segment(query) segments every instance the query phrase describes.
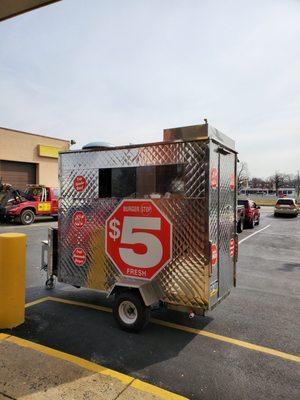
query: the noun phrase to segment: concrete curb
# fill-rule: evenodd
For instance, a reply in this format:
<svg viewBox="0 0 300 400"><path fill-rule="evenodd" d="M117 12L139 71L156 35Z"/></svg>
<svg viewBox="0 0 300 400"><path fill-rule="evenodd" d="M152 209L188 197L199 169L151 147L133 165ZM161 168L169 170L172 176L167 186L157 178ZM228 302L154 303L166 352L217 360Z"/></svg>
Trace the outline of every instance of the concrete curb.
<svg viewBox="0 0 300 400"><path fill-rule="evenodd" d="M84 359L26 340L6 334L0 334L1 360L1 368L0 395L13 399L32 400L52 400L71 397L73 400L82 398L94 400L109 399L136 400L140 399L149 400L186 400L186 398L129 376L88 361Z"/></svg>

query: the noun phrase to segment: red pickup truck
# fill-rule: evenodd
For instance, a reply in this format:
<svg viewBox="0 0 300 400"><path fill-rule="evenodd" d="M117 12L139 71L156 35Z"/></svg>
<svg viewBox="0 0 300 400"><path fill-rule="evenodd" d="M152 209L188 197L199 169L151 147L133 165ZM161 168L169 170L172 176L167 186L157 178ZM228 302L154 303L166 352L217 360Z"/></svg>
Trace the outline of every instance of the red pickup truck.
<svg viewBox="0 0 300 400"><path fill-rule="evenodd" d="M255 225L259 225L260 221L260 207L256 205L256 203L249 199L244 200L240 199L238 201L238 205L241 205L245 207L245 225L243 226L253 229Z"/></svg>
<svg viewBox="0 0 300 400"><path fill-rule="evenodd" d="M30 185L25 191L23 196L18 197L9 202L6 208L6 215L7 219L15 220L20 223L24 225L28 225L32 224L35 220L36 216L57 216L58 210L58 196L59 192L58 189L47 187L40 185Z"/></svg>
<svg viewBox="0 0 300 400"><path fill-rule="evenodd" d="M241 233L243 231L245 224L245 207L242 205L237 205L236 214L237 229L237 233Z"/></svg>

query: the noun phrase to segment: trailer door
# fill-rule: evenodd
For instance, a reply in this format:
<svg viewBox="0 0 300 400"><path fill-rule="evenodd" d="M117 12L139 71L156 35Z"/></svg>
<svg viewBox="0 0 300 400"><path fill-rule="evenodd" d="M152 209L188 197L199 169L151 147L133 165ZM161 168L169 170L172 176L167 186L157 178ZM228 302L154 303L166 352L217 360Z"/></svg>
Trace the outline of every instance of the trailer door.
<svg viewBox="0 0 300 400"><path fill-rule="evenodd" d="M209 222L209 234L211 249L211 253L210 257L211 263L210 286L209 290L210 296L209 303L211 307L229 292L234 283L235 269L235 260L232 251L232 246L235 237L236 209L236 190L235 186L236 166L236 155L220 147L219 144L211 143L210 159Z"/></svg>
<svg viewBox="0 0 300 400"><path fill-rule="evenodd" d="M235 154L223 152L225 153L219 153L219 234L219 238L218 242L219 246L219 292L218 297L220 298L227 294L234 285L235 241L236 202L235 187Z"/></svg>

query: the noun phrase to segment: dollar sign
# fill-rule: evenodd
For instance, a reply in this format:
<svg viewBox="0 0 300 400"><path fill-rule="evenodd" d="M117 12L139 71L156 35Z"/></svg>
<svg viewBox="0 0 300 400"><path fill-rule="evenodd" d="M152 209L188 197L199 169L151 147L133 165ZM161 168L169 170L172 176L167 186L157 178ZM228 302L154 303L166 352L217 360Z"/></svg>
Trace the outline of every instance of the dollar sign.
<svg viewBox="0 0 300 400"><path fill-rule="evenodd" d="M111 237L114 241L119 238L121 233L119 228L117 227L120 226L120 221L115 218L109 222L109 229L110 229L109 233L110 239Z"/></svg>

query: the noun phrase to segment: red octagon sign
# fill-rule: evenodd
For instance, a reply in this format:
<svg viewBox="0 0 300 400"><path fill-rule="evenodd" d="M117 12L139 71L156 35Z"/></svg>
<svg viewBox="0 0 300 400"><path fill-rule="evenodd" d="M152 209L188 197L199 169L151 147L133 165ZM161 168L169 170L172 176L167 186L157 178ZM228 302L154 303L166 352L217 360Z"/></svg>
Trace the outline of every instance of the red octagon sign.
<svg viewBox="0 0 300 400"><path fill-rule="evenodd" d="M216 189L218 186L218 170L216 168L212 168L211 171L211 187L212 189Z"/></svg>
<svg viewBox="0 0 300 400"><path fill-rule="evenodd" d="M87 184L86 180L84 176L79 175L74 178L73 185L74 189L79 192L83 192L85 189L87 185Z"/></svg>
<svg viewBox="0 0 300 400"><path fill-rule="evenodd" d="M76 247L73 251L72 256L73 262L78 266L82 266L85 264L86 260L86 254L85 250L80 247Z"/></svg>
<svg viewBox="0 0 300 400"><path fill-rule="evenodd" d="M234 190L235 188L235 174L231 174L230 177L230 183L229 185L231 190Z"/></svg>
<svg viewBox="0 0 300 400"><path fill-rule="evenodd" d="M172 254L172 224L167 218L151 200L123 200L106 221L105 238L105 247L106 253L122 275L134 278L149 280L153 279L164 267L171 260Z"/></svg>
<svg viewBox="0 0 300 400"><path fill-rule="evenodd" d="M211 265L212 267L217 265L218 259L218 249L216 244L212 244L211 247Z"/></svg>
<svg viewBox="0 0 300 400"><path fill-rule="evenodd" d="M86 217L84 213L81 211L76 211L73 215L72 220L73 224L75 227L80 229L81 228L85 225L86 221Z"/></svg>

